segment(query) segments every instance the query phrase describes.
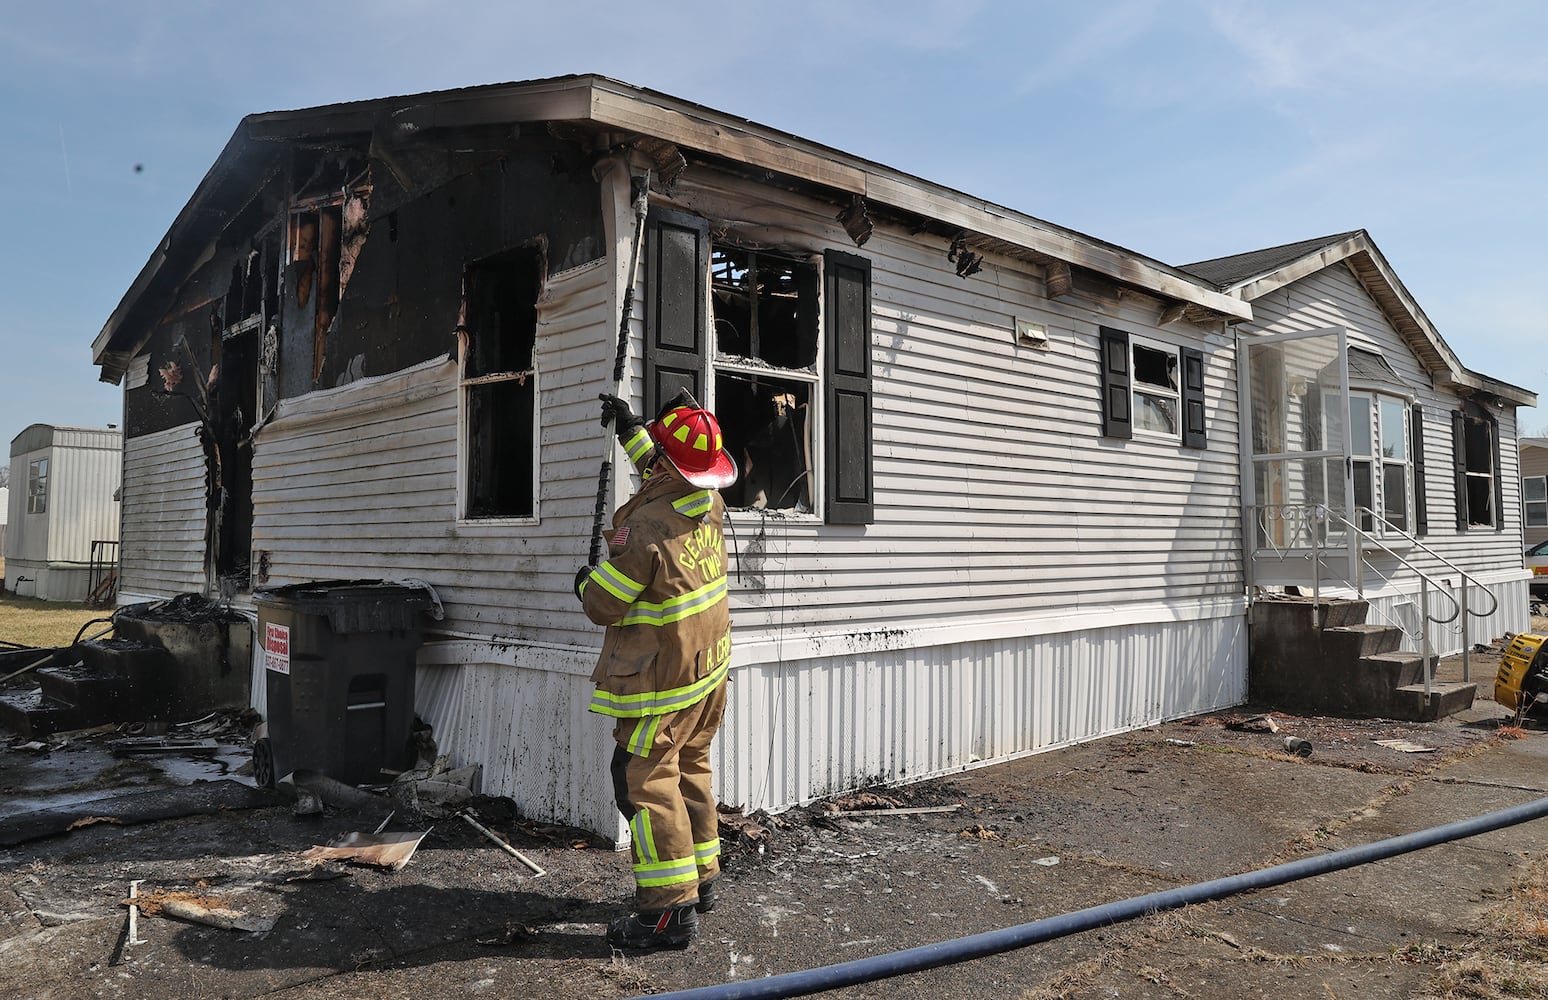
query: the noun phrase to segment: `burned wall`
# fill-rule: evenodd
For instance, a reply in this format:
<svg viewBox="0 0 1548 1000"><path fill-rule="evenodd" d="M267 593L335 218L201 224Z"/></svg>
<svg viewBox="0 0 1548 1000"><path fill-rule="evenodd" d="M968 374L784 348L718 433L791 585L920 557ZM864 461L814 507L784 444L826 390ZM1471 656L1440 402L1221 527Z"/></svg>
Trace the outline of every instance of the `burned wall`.
<svg viewBox="0 0 1548 1000"><path fill-rule="evenodd" d="M279 260L283 248L277 226L284 194L283 182L274 177L235 215L215 243L206 250L190 274L170 292L169 302L138 348L136 366L144 364L144 380L131 376L125 392L125 432L130 439L209 418L212 399L224 392L228 398L247 401L246 417L250 420L257 405L250 364L221 365L228 344L236 337L257 343L265 316L272 316L278 300ZM247 330L233 331L248 316Z"/></svg>
<svg viewBox="0 0 1548 1000"><path fill-rule="evenodd" d="M577 146L540 134L475 143L495 147L470 151L435 148L370 161L368 183L357 183L342 194L337 222L320 216L319 229L338 225L339 265L337 306L319 337L318 310L328 308L326 281L314 280L303 288L304 270L318 275L333 263L324 249L313 268L293 261L287 269L279 349L277 394L281 399L399 370L454 351L465 269L470 263L518 246L542 246L549 274L602 256L604 243L600 198L587 155ZM292 243L297 220L292 212Z"/></svg>

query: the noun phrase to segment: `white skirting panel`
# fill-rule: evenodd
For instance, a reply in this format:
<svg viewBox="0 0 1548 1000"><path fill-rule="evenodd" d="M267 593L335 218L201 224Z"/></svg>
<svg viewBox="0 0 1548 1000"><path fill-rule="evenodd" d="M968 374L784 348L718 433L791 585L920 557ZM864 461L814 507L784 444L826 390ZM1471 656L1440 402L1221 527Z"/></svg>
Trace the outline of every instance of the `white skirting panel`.
<svg viewBox="0 0 1548 1000"><path fill-rule="evenodd" d="M740 665L732 671L725 726L715 746L717 791L721 801L747 809L779 810L872 783L920 780L1242 703L1246 696L1246 628L1243 614L1121 626L1032 637L960 642L925 648ZM614 806L609 770L611 721L587 712L594 649L494 646L484 641L428 643L421 653L415 706L454 765L483 763L485 792L510 796L526 816L588 828L620 844L628 837Z"/></svg>
<svg viewBox="0 0 1548 1000"><path fill-rule="evenodd" d="M732 673L725 728L717 745L717 782L723 802L774 811L873 783L921 780L1241 703L1246 697L1246 627L1243 615L1157 623L781 663L755 664Z"/></svg>
<svg viewBox="0 0 1548 1000"><path fill-rule="evenodd" d="M452 765L483 764L483 791L512 798L525 816L542 821L570 824L601 834L617 845L627 842L627 831L615 806L609 769L613 746L611 720L587 711L593 687L588 679L597 651L535 646L508 646L471 641L427 643L420 653L416 684L416 712L433 730L439 752L450 755Z"/></svg>
<svg viewBox="0 0 1548 1000"><path fill-rule="evenodd" d="M1521 569L1476 576L1499 603L1488 616L1480 613L1490 610L1490 599L1476 587L1469 587L1466 644L1487 643L1506 634L1529 631L1529 576ZM1366 621L1373 624L1397 624L1416 632L1420 592L1417 581L1404 581L1402 585L1366 592L1365 597L1370 606ZM1455 621L1428 624L1433 653L1444 657L1460 653L1465 644L1459 615ZM1449 618L1456 609L1452 602L1432 589L1427 599L1432 617ZM1460 588L1453 586L1446 591L1460 604Z"/></svg>

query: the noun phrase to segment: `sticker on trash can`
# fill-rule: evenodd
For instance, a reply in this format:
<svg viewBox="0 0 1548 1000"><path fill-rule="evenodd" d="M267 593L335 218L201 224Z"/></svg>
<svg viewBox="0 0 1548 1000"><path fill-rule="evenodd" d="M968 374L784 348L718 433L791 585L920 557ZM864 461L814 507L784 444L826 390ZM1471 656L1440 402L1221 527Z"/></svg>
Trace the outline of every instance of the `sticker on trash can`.
<svg viewBox="0 0 1548 1000"><path fill-rule="evenodd" d="M269 670L286 674L290 673L290 654L289 649L290 631L289 627L272 623L265 623L264 654L265 668Z"/></svg>

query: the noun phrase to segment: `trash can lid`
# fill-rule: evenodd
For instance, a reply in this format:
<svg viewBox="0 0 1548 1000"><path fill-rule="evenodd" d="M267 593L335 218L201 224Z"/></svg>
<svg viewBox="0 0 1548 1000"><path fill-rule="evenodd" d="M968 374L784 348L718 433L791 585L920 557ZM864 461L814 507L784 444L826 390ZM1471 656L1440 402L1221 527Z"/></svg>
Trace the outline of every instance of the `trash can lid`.
<svg viewBox="0 0 1548 1000"><path fill-rule="evenodd" d="M257 591L252 595L256 605L290 609L299 613L327 618L334 633L384 631L417 629L420 625L418 616L439 608L438 601L427 587L393 583L380 580L353 580L311 581Z"/></svg>

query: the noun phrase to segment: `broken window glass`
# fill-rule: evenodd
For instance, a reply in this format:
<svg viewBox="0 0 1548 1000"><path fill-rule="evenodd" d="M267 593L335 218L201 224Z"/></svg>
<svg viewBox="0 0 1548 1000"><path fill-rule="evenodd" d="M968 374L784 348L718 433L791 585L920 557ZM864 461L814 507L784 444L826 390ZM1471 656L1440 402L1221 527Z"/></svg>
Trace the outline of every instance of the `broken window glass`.
<svg viewBox="0 0 1548 1000"><path fill-rule="evenodd" d="M817 344L818 268L814 262L768 251L755 251L717 244L711 254L711 276L717 353L733 357L781 368L815 368Z"/></svg>
<svg viewBox="0 0 1548 1000"><path fill-rule="evenodd" d="M725 448L739 462L740 480L722 493L729 507L737 508L810 511L812 507L810 420L817 381L819 267L814 261L787 254L717 243L711 253L712 298L716 352L714 364L714 407L725 438Z"/></svg>
<svg viewBox="0 0 1548 1000"><path fill-rule="evenodd" d="M1494 504L1494 441L1495 427L1492 421L1469 415L1464 418L1464 434L1463 439L1468 523L1472 526L1491 526L1495 525Z"/></svg>
<svg viewBox="0 0 1548 1000"><path fill-rule="evenodd" d="M462 335L464 409L466 416L465 511L468 518L527 517L535 515L536 406L537 400L534 354L537 320L537 302L543 281L541 254L534 248L519 248L476 262L468 268L465 280L465 318Z"/></svg>
<svg viewBox="0 0 1548 1000"><path fill-rule="evenodd" d="M1132 340L1134 428L1172 436L1179 434L1178 416L1179 410L1178 355L1175 349L1163 348Z"/></svg>

